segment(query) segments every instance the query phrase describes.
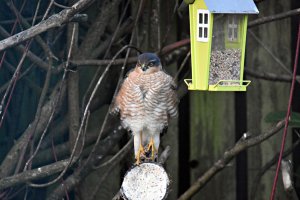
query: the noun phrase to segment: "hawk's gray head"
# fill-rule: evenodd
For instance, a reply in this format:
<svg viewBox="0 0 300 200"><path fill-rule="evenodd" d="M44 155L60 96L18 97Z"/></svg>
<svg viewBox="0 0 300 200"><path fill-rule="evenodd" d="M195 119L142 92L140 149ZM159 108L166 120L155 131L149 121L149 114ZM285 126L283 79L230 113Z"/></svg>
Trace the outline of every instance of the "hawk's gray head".
<svg viewBox="0 0 300 200"><path fill-rule="evenodd" d="M149 74L162 70L162 68L160 60L156 54L152 53L144 53L140 55L139 54L136 67L138 72L140 73Z"/></svg>

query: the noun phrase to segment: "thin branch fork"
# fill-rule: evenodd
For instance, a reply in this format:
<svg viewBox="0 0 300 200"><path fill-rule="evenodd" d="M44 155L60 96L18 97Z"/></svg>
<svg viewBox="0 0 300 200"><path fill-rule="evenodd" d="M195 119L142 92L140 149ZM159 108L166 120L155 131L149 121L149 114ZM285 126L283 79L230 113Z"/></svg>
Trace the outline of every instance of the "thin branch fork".
<svg viewBox="0 0 300 200"><path fill-rule="evenodd" d="M250 28L259 25L274 21L279 20L290 17L295 16L300 14L300 8L298 8L296 9L284 12L278 14L265 17L260 18L256 20L254 20L248 23L248 28Z"/></svg>
<svg viewBox="0 0 300 200"><path fill-rule="evenodd" d="M111 150L122 137L125 132L120 126L116 126L115 130L113 130L111 134L104 139L99 143L97 148L97 152L95 152L95 156L91 157L91 159L87 161L89 162L84 162L81 166L75 169L73 174L66 178L63 183L59 184L59 185L51 194L47 199L48 200L58 200L62 199L65 194L65 190L70 191L77 185L92 171L93 171L95 165L101 161Z"/></svg>
<svg viewBox="0 0 300 200"><path fill-rule="evenodd" d="M227 164L237 155L248 148L260 143L271 137L273 135L278 132L284 127L285 122L286 121L282 120L276 124L277 125L271 128L271 129L264 133L254 137L250 137L248 132L244 134L244 135L233 147L226 151L220 159L214 163L214 165L210 168L200 177L195 181L189 189L178 198L178 200L185 200L189 199L193 196L202 188L209 182L209 180L213 178L213 176L223 169L224 169Z"/></svg>
<svg viewBox="0 0 300 200"><path fill-rule="evenodd" d="M0 51L2 51L6 49L21 43L52 28L59 27L64 23L68 22L75 14L79 12L86 7L91 4L94 0L79 0L78 2L73 5L70 9L65 9L58 13L53 15L46 20L42 21L36 25L26 30L0 41Z"/></svg>
<svg viewBox="0 0 300 200"><path fill-rule="evenodd" d="M73 65L78 66L89 66L93 65L96 66L107 65L111 63L111 65L119 65L123 64L125 59L123 58L119 59L116 59L112 61L111 59L107 60L98 60L94 59L84 60L72 60L70 61ZM161 56L164 56L174 51L175 50L188 45L190 44L190 39L188 38L189 39L184 39L173 43L166 46L159 52L155 52ZM129 57L127 60L127 64L137 63L137 57Z"/></svg>
<svg viewBox="0 0 300 200"><path fill-rule="evenodd" d="M44 61L38 56L32 52L33 51L28 50L26 55L30 61L34 63L39 67L44 70L47 70L48 68L48 63L47 63ZM0 28L0 35L2 35L4 37L10 37L10 35L1 25ZM22 54L26 49L24 45L19 45L14 48L18 51L18 52ZM56 70L53 66L52 69L54 71Z"/></svg>
<svg viewBox="0 0 300 200"><path fill-rule="evenodd" d="M262 142L270 137L279 131L284 125L284 121L281 121L275 126L265 133L252 138L251 137L248 139L244 137L239 140L234 147L226 151L221 159L219 160L201 177L178 199L180 200L188 199L191 197L207 183L217 172L222 170L226 165L228 163L239 153L244 150L250 147ZM61 171L70 160L63 160L49 165L15 175L14 176L1 179L0 184L0 189L2 189L13 186L19 183L34 180L40 178L46 177ZM165 157L168 158L169 149L165 149L167 150ZM163 159L159 161L162 163L167 159ZM123 135L118 133L115 135ZM109 146L113 144L109 142Z"/></svg>
<svg viewBox="0 0 300 200"><path fill-rule="evenodd" d="M10 0L5 0L5 1L7 5L11 10L13 12L14 12L18 20L20 20L21 24L27 29L31 27L31 25L25 19ZM43 49L47 56L55 58L57 61L57 59L54 55L49 46L44 41L41 37L42 36L36 35L38 36L34 38L41 47Z"/></svg>
<svg viewBox="0 0 300 200"><path fill-rule="evenodd" d="M3 189L14 186L20 183L20 181L22 182L26 182L43 178L54 174L60 172L66 167L69 162L69 158L65 160L59 161L55 163L41 167L31 170L25 171L21 173L17 174L13 176L3 178L0 182L0 190Z"/></svg>
<svg viewBox="0 0 300 200"><path fill-rule="evenodd" d="M70 164L70 158L64 160L58 161L45 166L39 167L35 169L22 172L12 176L6 177L0 179L0 190L18 185L19 184L42 178L47 177L60 172L66 168L68 164L73 165L75 162L74 158ZM102 140L99 145L99 149L96 154L101 156L105 157L122 137L125 133L123 129L117 126L113 131L109 131L111 134ZM96 157L90 165L86 165L84 168L76 169L76 173L67 178L65 184L67 185L69 179L73 176L78 182L82 179L76 176L81 176L85 177L87 174L93 170L93 166L103 160ZM76 184L72 182L71 184Z"/></svg>

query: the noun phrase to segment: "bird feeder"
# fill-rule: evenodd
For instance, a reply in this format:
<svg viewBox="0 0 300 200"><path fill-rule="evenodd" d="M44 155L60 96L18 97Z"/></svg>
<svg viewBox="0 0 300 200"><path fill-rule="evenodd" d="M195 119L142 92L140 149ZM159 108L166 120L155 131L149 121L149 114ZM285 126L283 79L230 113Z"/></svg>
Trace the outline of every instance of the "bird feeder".
<svg viewBox="0 0 300 200"><path fill-rule="evenodd" d="M253 1L249 0L185 0L189 5L190 32L191 42L192 79L186 79L185 81L189 90L227 91L245 91L251 81L247 80L243 80L246 38L248 14L257 14L258 10Z"/></svg>

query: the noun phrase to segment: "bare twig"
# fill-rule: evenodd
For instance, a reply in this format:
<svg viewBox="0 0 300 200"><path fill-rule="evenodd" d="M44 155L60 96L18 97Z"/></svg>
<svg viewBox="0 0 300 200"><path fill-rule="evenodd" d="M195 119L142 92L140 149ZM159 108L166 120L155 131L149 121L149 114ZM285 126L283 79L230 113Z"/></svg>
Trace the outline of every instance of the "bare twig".
<svg viewBox="0 0 300 200"><path fill-rule="evenodd" d="M113 35L108 37L105 41L101 42L91 53L91 58L95 58L98 57L104 53L103 59L106 59L109 54L112 44L122 37L131 32L133 27L133 19L131 18L127 18L125 22L122 23L120 28L118 27L116 27L116 29ZM126 9L126 8L127 7L123 8Z"/></svg>
<svg viewBox="0 0 300 200"><path fill-rule="evenodd" d="M119 30L124 17L125 17L126 12L130 1L129 0L125 6L125 7L120 19L115 31L114 32L113 36L111 37L106 51L104 57L105 60L108 55L109 51L112 45ZM97 79L99 76L101 69L102 68L98 68L95 73L95 74L92 79L82 99L82 107L84 107L84 105L88 96L89 95L90 95L92 88L95 84ZM97 55L100 52L95 51ZM97 47L96 50L98 49Z"/></svg>
<svg viewBox="0 0 300 200"><path fill-rule="evenodd" d="M132 150L133 138L131 138L123 148L116 154L110 159L107 161L98 165L99 166L93 166L94 171L96 169L97 169L105 167L110 165L117 159L123 158L125 154L126 155L130 150L131 148Z"/></svg>
<svg viewBox="0 0 300 200"><path fill-rule="evenodd" d="M278 159L279 153L276 153L275 156L262 167L254 178L252 182L250 197L250 199L255 199L257 188L259 187L260 183L260 181L263 175L274 165L275 165ZM300 140L298 139L292 146L285 150L283 157L285 158L286 157L291 154L293 150L300 144Z"/></svg>
<svg viewBox="0 0 300 200"><path fill-rule="evenodd" d="M55 14L50 17L46 20L42 21L36 25L26 30L0 41L0 51L2 51L10 47L14 46L31 38L52 28L58 27L62 25L64 23L68 22L70 18L74 16L77 13L88 6L88 5L94 1L95 0L80 0L71 7L73 9L67 9L63 10L57 14Z"/></svg>
<svg viewBox="0 0 300 200"><path fill-rule="evenodd" d="M22 135L15 143L14 145L7 154L5 158L2 162L0 168L0 178L6 177L6 176L10 175L13 170L14 170L19 157L22 150L27 143L33 130L33 125L37 122L36 117L35 119L28 127ZM50 117L52 113L51 111L55 109L56 103L54 102L58 101L57 105L60 106L63 98L58 98L59 96L63 96L65 92L65 85L61 83L54 88L52 93L49 98L49 101L48 101L44 104L42 108L41 115L36 131L38 133L43 131L47 125ZM59 109L59 108L54 112L57 113Z"/></svg>
<svg viewBox="0 0 300 200"><path fill-rule="evenodd" d="M43 61L40 57L36 55L29 50L28 49L27 55L26 53L27 58L37 65L39 67L42 69L47 71L48 69L48 63ZM0 27L0 34L4 37L10 37L10 35L1 25ZM23 45L19 45L15 47L18 52L22 53L26 51L26 47L23 46ZM52 66L51 68L53 71L54 72L58 71Z"/></svg>
<svg viewBox="0 0 300 200"><path fill-rule="evenodd" d="M125 69L127 62L128 56L129 58L130 48L127 47L132 47L131 43L132 44L134 36L134 30L133 30L129 44L125 46L126 48L123 47L115 56L114 58L124 50L127 49L127 50L124 62L122 67L121 70L118 81L117 86L115 90L112 101L113 103L117 94L118 89L122 81ZM103 122L99 133L95 144L86 162L92 157L95 151L98 144L99 143L106 125L108 120L109 112L111 109L112 103L109 107L108 111L105 116L105 118ZM144 4L144 0L141 0L138 8L137 14L134 25L134 29L136 27ZM106 73L109 69L111 65L108 65L103 73L99 79L98 84L97 82L96 87L100 84L99 82L101 78L103 78ZM97 90L97 88L94 90L92 94ZM91 94L90 100L93 98ZM136 47L133 48L137 49Z"/></svg>
<svg viewBox="0 0 300 200"><path fill-rule="evenodd" d="M36 123L33 126L33 131L31 131L31 135L29 135L29 138L35 138L35 133L40 120L42 108L42 106L44 103L49 86L51 76L52 58L54 58L53 54L48 45L43 41L41 37L36 37L38 38L38 42L44 50L48 58L49 62L46 78L42 92L39 101L36 112L35 119ZM38 144L37 147L26 163L23 171L27 170L28 167L32 160L36 155L40 147L42 141L47 131L48 127L52 120L55 110L53 110L52 114L51 114L48 122L41 136ZM21 20L23 19L21 15L12 3L13 2L7 2L8 6L14 11L18 19L19 18L25 25L26 26L31 26L25 20ZM20 155L18 163L16 168L14 173L18 172L21 165L22 164L25 153L26 152L28 143L26 144L25 144ZM39 2L35 12L36 13L37 13L39 8ZM34 24L35 22L35 18L34 18L32 23ZM58 100L54 103L56 104L54 108L56 107ZM32 142L32 148L34 143L35 142ZM32 39L31 39L29 44L31 43ZM46 15L45 13L44 18Z"/></svg>
<svg viewBox="0 0 300 200"><path fill-rule="evenodd" d="M292 80L292 76L290 75L278 74L267 72L260 71L254 70L248 69L250 68L245 68L245 73L250 76L261 79L273 81L291 82ZM297 76L298 83L300 80L300 76Z"/></svg>
<svg viewBox="0 0 300 200"><path fill-rule="evenodd" d="M66 9L70 9L71 7L63 5L60 4L54 1L54 5L60 8Z"/></svg>
<svg viewBox="0 0 300 200"><path fill-rule="evenodd" d="M118 193L111 199L114 200L121 200L122 199L121 194L121 192L119 190Z"/></svg>
<svg viewBox="0 0 300 200"><path fill-rule="evenodd" d="M70 152L75 147L75 143L78 133L78 131L80 120L79 95L79 75L78 71L72 71L68 76L67 84L68 90L68 112L69 118L68 122L69 126L69 134L70 148ZM71 57L71 52L74 52L76 52L78 47L77 43L78 39L78 25L79 24L76 23L72 24L72 30L71 28L71 24L68 25L68 37L70 42L66 64L66 66L69 70L69 66ZM77 155L80 152L76 152ZM73 53L72 58L75 54ZM75 150L78 151L79 149Z"/></svg>
<svg viewBox="0 0 300 200"><path fill-rule="evenodd" d="M89 111L92 100L94 97L99 87L102 82L102 81L108 72L112 64L112 63L116 58L118 56L125 50L131 46L127 45L126 45L116 53L114 57L112 58L111 63L107 66L102 74L99 78L95 86L87 103L85 107L85 108L80 126L79 129L78 134L79 136L81 132L83 127L83 122L85 119L88 111ZM94 146L89 156L89 157L86 162L88 161L91 156L95 153L96 147L98 143L99 142L103 131L105 126L103 125L106 123L103 123L100 132L100 134L98 134L98 137Z"/></svg>
<svg viewBox="0 0 300 200"><path fill-rule="evenodd" d="M39 178L47 177L53 175L62 171L67 167L70 162L70 158L65 160L57 161L57 162L41 167L31 170L26 171L12 176L1 179L0 180L0 190L7 188L12 187L19 184L31 181L41 179ZM107 143L103 143L103 146L105 146L105 148L111 148L109 147L113 144L109 143L111 142L105 141ZM72 165L75 161L74 159L71 164Z"/></svg>
<svg viewBox="0 0 300 200"><path fill-rule="evenodd" d="M65 194L65 189L67 189L67 191L71 191L76 185L80 183L82 179L88 175L92 170L92 164L100 161L102 159L95 155L89 163L83 163L83 165L75 170L73 174L70 176L54 190L48 198L50 200L57 200L62 199L62 198ZM123 129L119 126L116 126L109 136L102 140L101 141L98 146L97 151L97 155L103 157L108 154L108 152L112 149L125 133Z"/></svg>
<svg viewBox="0 0 300 200"><path fill-rule="evenodd" d="M173 50L180 48L184 46L186 46L190 44L190 39L188 38L189 39L184 39L180 41L176 42L173 43L162 48L163 49L159 52L156 53L159 53L160 56L162 56L171 52L171 51L175 51Z"/></svg>
<svg viewBox="0 0 300 200"><path fill-rule="evenodd" d="M14 12L17 17L24 26L27 29L31 27L31 26L24 18L20 13L15 7L11 1L7 0L6 1L6 3L10 9ZM43 49L47 56L50 56L57 60L58 60L57 57L55 57L53 53L49 47L39 35L38 35L34 38L41 47ZM36 22L35 21L35 18L34 18L32 23ZM37 9L39 8L38 6ZM39 3L38 4L39 6Z"/></svg>
<svg viewBox="0 0 300 200"><path fill-rule="evenodd" d="M220 171L225 168L226 165L237 155L241 152L248 148L260 143L264 141L276 133L284 127L284 120L282 120L272 127L267 131L265 133L258 135L254 137L245 137L243 136L233 147L228 150L224 152L223 156L217 161L215 162L213 166L209 168L206 172L193 183L190 188L181 195L178 199L179 200L185 200L189 199L197 193L200 189L206 185L211 178Z"/></svg>
<svg viewBox="0 0 300 200"><path fill-rule="evenodd" d="M120 36L120 31L121 33L124 28L121 26L128 26L130 22L132 21L130 19L128 23L128 20L124 22L124 24L122 24L123 21L127 12L128 7L131 1L129 0L128 0L126 4L122 9L123 11L120 18L117 26L111 38L109 38L109 42L108 47L107 47L103 58L106 59L109 54L109 52L114 41L119 37L116 36ZM96 50L99 48L96 48L95 51L96 51L96 55L93 56L99 55L99 52Z"/></svg>
<svg viewBox="0 0 300 200"><path fill-rule="evenodd" d="M36 169L30 170L17 174L13 176L7 177L0 180L0 189L3 189L14 186L18 184L30 181L39 179L41 178L50 176L61 171L66 167L69 162L69 158L65 160L59 161L55 163L41 167L40 167Z"/></svg>
<svg viewBox="0 0 300 200"><path fill-rule="evenodd" d="M179 75L183 69L185 65L190 57L191 53L191 51L189 51L186 55L179 68L177 72L176 73L176 74L173 79L176 81L174 82L177 82Z"/></svg>
<svg viewBox="0 0 300 200"><path fill-rule="evenodd" d="M300 8L298 8L293 10L292 10L281 13L274 15L269 16L260 18L252 21L248 23L248 28L252 28L252 27L267 23L274 21L279 20L290 17L300 14Z"/></svg>
<svg viewBox="0 0 300 200"><path fill-rule="evenodd" d="M35 23L37 19L37 15L40 7L40 4L41 0L38 0L34 15L33 17L31 26L33 26ZM23 18L23 19L27 21L27 19Z"/></svg>
<svg viewBox="0 0 300 200"><path fill-rule="evenodd" d="M99 66L108 65L110 62L112 66L113 65L120 65L124 63L124 58L120 58L122 59L116 59L111 63L112 60L88 60L90 59L82 60L71 60L71 64L72 64L76 66ZM169 54L175 50L183 47L189 45L190 40L189 39L185 39L177 42L175 42L166 46L160 51L160 55L160 56L164 56L168 54ZM136 63L137 61L137 57L129 57L127 61L128 64ZM159 53L159 52L155 52L158 53Z"/></svg>
<svg viewBox="0 0 300 200"><path fill-rule="evenodd" d="M111 63L111 59L103 60L95 60L87 59L85 60L71 60L71 64L77 66L100 66L109 65L107 64ZM121 59L116 59L112 62L111 66L120 65L124 63L124 58L119 58ZM136 63L137 61L137 57L129 57L127 61L128 64Z"/></svg>
<svg viewBox="0 0 300 200"><path fill-rule="evenodd" d="M37 119L37 123L35 125L34 131L32 132L33 136L35 132L41 116L42 104L43 106L46 96L47 92L48 92L50 80L51 78L51 73L52 59L53 58L49 57L49 69L48 69L42 92L40 96L39 102L37 108L36 115ZM46 126L45 130L44 130L42 135L41 136L35 151L34 152L28 160L25 165L24 170L24 171L27 170L28 165L31 164L32 159L35 157L39 149L45 135L47 131L48 126ZM50 122L47 123L50 124Z"/></svg>
<svg viewBox="0 0 300 200"><path fill-rule="evenodd" d="M107 25L108 24L113 13L113 12L110 11L115 7L116 7L120 4L121 0L106 0L102 2L106 6L102 6L101 10L98 15L95 19L93 23L90 27L86 35L79 48L78 54L76 55L80 58L82 58L86 59L90 58L92 52L96 47L99 44L100 40L104 33Z"/></svg>
<svg viewBox="0 0 300 200"><path fill-rule="evenodd" d="M2 115L1 118L0 127L1 127L5 114L6 110L8 106L9 102L8 101L6 107L4 105L8 94L10 91L12 95L12 93L14 88L12 88L15 84L16 83L22 66L25 58L26 56L27 51L30 45L30 41L29 43L27 43L25 52L23 54L14 73L12 78L11 79L7 88L2 98L0 105L0 115ZM1 110L5 107L4 112Z"/></svg>
<svg viewBox="0 0 300 200"><path fill-rule="evenodd" d="M90 195L89 196L88 200L93 200L97 194L98 191L102 185L103 182L109 174L116 164L123 160L125 156L129 153L132 148L133 140L133 138L131 138L127 143L119 152L106 162L98 166L94 167L94 169L97 169L103 167L109 166L108 169L106 169L101 178L98 182L96 186L93 190L93 193Z"/></svg>
<svg viewBox="0 0 300 200"><path fill-rule="evenodd" d="M78 132L78 134L75 142L75 146L73 149L70 160L72 161L74 154L78 141L81 136L83 128L87 118L90 107L91 102L94 97L96 92L102 81L109 69L111 65L111 63L106 67L106 69L98 80L98 81L88 101L84 111L83 115ZM97 158L93 158L91 162L90 159L92 154L93 155L93 157L96 152L96 145L98 145L100 140L101 135L99 135L97 139L96 144L93 148L88 159L87 160L84 164L84 166L92 162ZM51 196L59 196L60 199L60 195L63 195L65 191L60 188L60 190L58 187L57 192ZM127 45L117 52L117 53L113 58L111 62L118 56L119 56L119 54L129 47L131 46ZM64 174L67 168L66 166L65 170L60 174ZM53 181L47 183L47 185L51 183L51 185ZM75 184L72 180L71 183L73 185ZM67 186L63 185L62 188L64 188ZM57 179L62 177L58 176ZM82 170L81 168L77 170ZM69 189L71 188L67 188L67 190ZM89 170L89 168L86 169Z"/></svg>
<svg viewBox="0 0 300 200"><path fill-rule="evenodd" d="M45 20L49 13L51 8L52 8L54 1L55 0L51 0L46 10L42 19L42 21Z"/></svg>
<svg viewBox="0 0 300 200"><path fill-rule="evenodd" d="M258 38L254 32L250 30L247 31L250 33L250 34L265 50L274 60L274 61L278 63L281 68L289 74L292 75L292 73L286 65L271 51L269 47L267 47L267 45L259 38Z"/></svg>
<svg viewBox="0 0 300 200"><path fill-rule="evenodd" d="M31 72L32 67L33 69L33 64L32 64L23 72L18 77L18 79L22 79L24 76L24 80L28 81L26 82L31 82L31 80L25 76L30 72ZM9 70L13 73L15 72L16 68L11 64L5 60L4 62ZM9 81L5 83L0 87L0 93L1 93L6 90L9 85ZM37 86L33 88L37 89L35 88L37 88L41 89ZM41 90L38 90L39 94Z"/></svg>
<svg viewBox="0 0 300 200"><path fill-rule="evenodd" d="M55 115L57 106L59 102L59 98L60 100L62 95L62 90L59 91L58 97L54 103L54 105L53 109L50 113L50 115L46 125L43 132L37 148L34 155L35 156L38 151L38 149L41 144L41 142L47 131L49 126L51 123L54 116ZM43 184L36 184L30 183L29 185L32 187L43 187L48 186L58 181L64 174L73 161L73 157L71 155L70 160L70 162L69 163L61 174L55 179L47 183ZM65 72L62 79L60 87L62 88L63 86L66 74L66 72Z"/></svg>
<svg viewBox="0 0 300 200"><path fill-rule="evenodd" d="M75 159L74 159L77 148L77 147L81 134L78 134L75 141L74 146L71 153L70 160L68 164L60 174L53 180L43 184L35 184L31 183L30 186L33 187L46 187L55 183L61 179L66 172L73 161L76 162L79 156L80 152L77 154ZM73 47L73 44L75 36L75 26L74 24L72 34L71 41L68 53L65 72L63 78L65 78L67 70L67 68L71 55ZM55 110L53 110L53 114L51 116L45 129L45 131L48 127L52 119ZM84 123L86 123L89 115L89 113L87 113L87 117L85 119ZM83 143L82 142L82 145L83 147ZM85 141L81 141L83 142Z"/></svg>

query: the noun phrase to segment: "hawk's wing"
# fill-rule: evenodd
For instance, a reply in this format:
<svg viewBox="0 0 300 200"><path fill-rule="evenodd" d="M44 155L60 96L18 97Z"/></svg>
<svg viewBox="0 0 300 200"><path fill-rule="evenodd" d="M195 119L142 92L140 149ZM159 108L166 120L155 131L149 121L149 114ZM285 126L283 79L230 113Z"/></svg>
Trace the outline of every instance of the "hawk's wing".
<svg viewBox="0 0 300 200"><path fill-rule="evenodd" d="M120 114L120 96L122 93L125 87L124 86L124 82L125 84L126 80L131 72L135 69L134 68L129 71L128 71L123 80L120 84L120 86L118 90L117 95L114 97L110 111L110 112L112 115L116 115Z"/></svg>
<svg viewBox="0 0 300 200"><path fill-rule="evenodd" d="M170 88L168 94L168 102L167 100L168 113L169 117L174 118L172 117L177 117L178 113L178 108L177 108L179 103L179 99L177 93L177 86L172 77L168 75L170 77L169 80L169 86Z"/></svg>

